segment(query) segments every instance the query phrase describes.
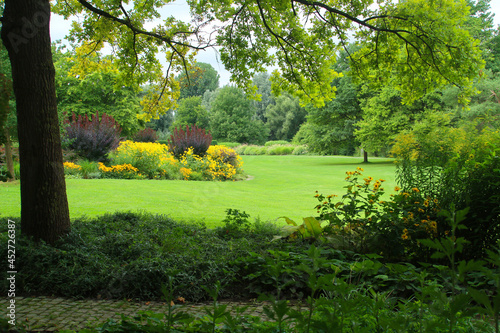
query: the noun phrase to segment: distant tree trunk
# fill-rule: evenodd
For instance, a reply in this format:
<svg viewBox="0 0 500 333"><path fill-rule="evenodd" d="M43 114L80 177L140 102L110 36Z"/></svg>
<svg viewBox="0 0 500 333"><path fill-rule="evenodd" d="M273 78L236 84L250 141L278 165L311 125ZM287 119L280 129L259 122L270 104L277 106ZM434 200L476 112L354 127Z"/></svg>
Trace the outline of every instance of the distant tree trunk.
<svg viewBox="0 0 500 333"><path fill-rule="evenodd" d="M6 138L6 141L4 145L5 147L6 164L8 173L10 174L10 178L8 178L8 181L12 181L15 180L15 176L13 164L12 145L8 128L6 127L4 130L4 134Z"/></svg>
<svg viewBox="0 0 500 333"><path fill-rule="evenodd" d="M20 161L21 165L21 229L23 234L51 243L69 232L70 224L63 165L55 90L55 70L53 66L49 28L50 8L49 0L5 0L5 5L1 35L3 41L8 51L12 69L13 88L16 97Z"/></svg>
<svg viewBox="0 0 500 333"><path fill-rule="evenodd" d="M368 153L367 151L363 149L363 157L364 159L363 163L368 163Z"/></svg>

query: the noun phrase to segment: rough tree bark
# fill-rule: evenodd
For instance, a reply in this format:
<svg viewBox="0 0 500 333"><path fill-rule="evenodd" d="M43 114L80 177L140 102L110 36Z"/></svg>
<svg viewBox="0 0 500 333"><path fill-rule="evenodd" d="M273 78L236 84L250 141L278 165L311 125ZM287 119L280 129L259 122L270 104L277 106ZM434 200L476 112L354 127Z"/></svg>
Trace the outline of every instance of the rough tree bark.
<svg viewBox="0 0 500 333"><path fill-rule="evenodd" d="M70 223L64 175L55 89L55 70L53 65L49 27L50 13L49 0L6 0L2 24L1 37L8 51L12 69L13 88L16 97L20 161L21 167L21 232L28 236L51 243L70 231Z"/></svg>

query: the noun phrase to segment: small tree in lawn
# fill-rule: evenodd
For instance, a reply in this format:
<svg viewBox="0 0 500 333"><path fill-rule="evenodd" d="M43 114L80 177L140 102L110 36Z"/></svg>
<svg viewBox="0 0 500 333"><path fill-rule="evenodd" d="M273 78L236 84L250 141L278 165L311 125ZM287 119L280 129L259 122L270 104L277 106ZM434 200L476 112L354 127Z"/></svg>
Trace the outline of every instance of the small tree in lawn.
<svg viewBox="0 0 500 333"><path fill-rule="evenodd" d="M178 158L191 147L193 148L193 154L200 156L204 156L206 153L212 141L212 137L209 131L208 133L203 129L199 128L195 125L190 126L186 124L186 129L184 130L181 128L175 128L173 133L170 138L169 143L169 149L176 158Z"/></svg>

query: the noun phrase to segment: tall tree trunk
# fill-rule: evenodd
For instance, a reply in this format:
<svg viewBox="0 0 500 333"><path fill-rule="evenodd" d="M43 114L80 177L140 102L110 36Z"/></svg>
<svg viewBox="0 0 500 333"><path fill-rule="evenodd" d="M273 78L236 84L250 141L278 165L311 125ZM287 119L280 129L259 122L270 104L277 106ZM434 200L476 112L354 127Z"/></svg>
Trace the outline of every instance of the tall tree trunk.
<svg viewBox="0 0 500 333"><path fill-rule="evenodd" d="M5 5L1 35L3 41L8 51L11 63L14 93L16 97L20 161L21 165L21 230L23 234L51 243L69 232L70 224L63 165L55 90L55 70L53 65L49 27L50 15L50 7L49 0L5 0Z"/></svg>
<svg viewBox="0 0 500 333"><path fill-rule="evenodd" d="M364 159L363 163L367 163L369 162L368 159L368 153L367 151L363 149L363 159Z"/></svg>
<svg viewBox="0 0 500 333"><path fill-rule="evenodd" d="M6 136L6 141L4 145L5 147L5 153L7 170L10 175L10 177L7 181L11 181L15 180L15 175L13 165L12 144L9 131L7 127L5 127L4 132L5 138Z"/></svg>

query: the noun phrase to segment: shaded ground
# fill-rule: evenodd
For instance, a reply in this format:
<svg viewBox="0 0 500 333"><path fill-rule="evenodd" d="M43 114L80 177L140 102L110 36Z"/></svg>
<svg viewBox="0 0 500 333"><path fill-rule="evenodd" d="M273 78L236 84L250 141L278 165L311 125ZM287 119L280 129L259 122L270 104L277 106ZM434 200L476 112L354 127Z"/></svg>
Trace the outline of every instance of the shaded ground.
<svg viewBox="0 0 500 333"><path fill-rule="evenodd" d="M54 332L65 329L79 330L85 328L89 328L106 321L111 318L118 320L121 318L121 314L128 316L132 316L136 314L140 311L151 311L159 313L163 313L167 311L167 304L160 302L136 302L124 300L77 300L55 297L36 297L32 298L16 297L16 318L17 326L22 326L27 330L34 332ZM264 314L262 308L265 303L235 302L219 302L222 304L228 304L228 310L243 306L250 306L244 313L249 315L260 316ZM182 309L182 311L194 314L201 314L203 307L210 304L186 304ZM2 318L6 318L9 299L3 297L0 301L0 308L3 309Z"/></svg>

